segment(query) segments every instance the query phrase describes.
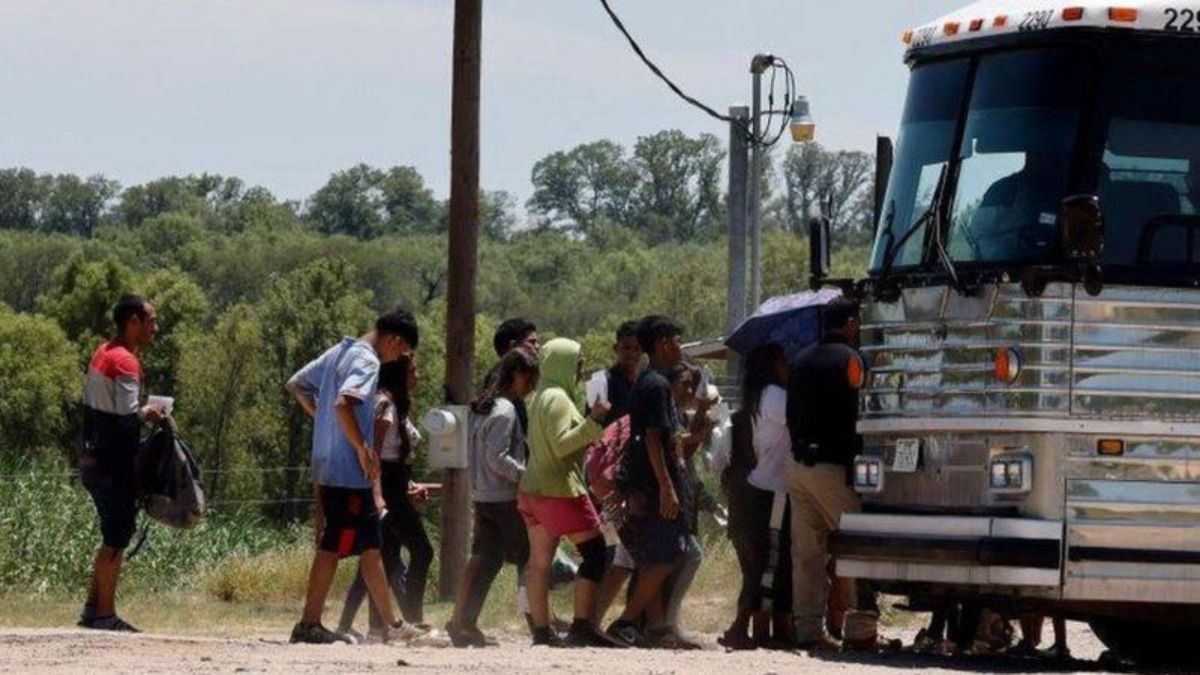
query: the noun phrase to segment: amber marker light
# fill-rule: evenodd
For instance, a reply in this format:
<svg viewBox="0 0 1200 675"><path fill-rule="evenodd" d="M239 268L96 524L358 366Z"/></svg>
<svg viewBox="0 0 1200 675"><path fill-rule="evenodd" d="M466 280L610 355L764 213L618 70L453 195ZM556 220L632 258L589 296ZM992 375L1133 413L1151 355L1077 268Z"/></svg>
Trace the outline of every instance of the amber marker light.
<svg viewBox="0 0 1200 675"><path fill-rule="evenodd" d="M855 356L850 358L847 363L846 372L848 384L852 389L859 390L865 385L866 372L866 368L864 363L860 357Z"/></svg>
<svg viewBox="0 0 1200 675"><path fill-rule="evenodd" d="M993 374L996 380L1005 384L1013 384L1017 379L1020 373L1021 367L1020 355L1014 349L1008 348L999 348L994 352L993 370Z"/></svg>
<svg viewBox="0 0 1200 675"><path fill-rule="evenodd" d="M913 40L914 34L913 30L905 30L902 34L902 43L906 45L911 45Z"/></svg>
<svg viewBox="0 0 1200 675"><path fill-rule="evenodd" d="M1138 11L1136 8L1114 7L1108 11L1110 21L1128 23L1136 23L1138 20Z"/></svg>
<svg viewBox="0 0 1200 675"><path fill-rule="evenodd" d="M960 29L960 23L956 22L948 22L944 24L944 34L948 36L953 36L958 34Z"/></svg>
<svg viewBox="0 0 1200 675"><path fill-rule="evenodd" d="M993 28L1002 28L1008 26L1008 19L1007 15L999 15L994 18L993 23Z"/></svg>
<svg viewBox="0 0 1200 675"><path fill-rule="evenodd" d="M1098 454L1104 456L1123 456L1125 451L1125 445L1123 440L1117 439L1100 439L1097 444Z"/></svg>
<svg viewBox="0 0 1200 675"><path fill-rule="evenodd" d="M970 32L977 32L981 30L984 23L983 19L975 19L970 22L969 27Z"/></svg>
<svg viewBox="0 0 1200 675"><path fill-rule="evenodd" d="M1082 20L1085 11L1083 7L1068 7L1063 10L1062 15L1062 20L1070 22Z"/></svg>

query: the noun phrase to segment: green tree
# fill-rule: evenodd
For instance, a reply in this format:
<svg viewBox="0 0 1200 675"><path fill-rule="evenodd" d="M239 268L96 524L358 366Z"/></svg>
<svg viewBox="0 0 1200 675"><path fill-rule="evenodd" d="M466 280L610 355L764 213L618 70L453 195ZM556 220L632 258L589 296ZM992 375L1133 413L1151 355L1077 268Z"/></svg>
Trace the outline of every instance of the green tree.
<svg viewBox="0 0 1200 675"><path fill-rule="evenodd" d="M206 331L210 304L202 289L190 278L178 269L162 269L151 273L142 280L140 286L149 301L155 306L158 318L159 331L154 344L142 355L142 362L146 389L154 394L173 396L177 394L178 368L187 345L196 345L188 336L201 334Z"/></svg>
<svg viewBox="0 0 1200 675"><path fill-rule="evenodd" d="M98 175L82 180L75 175L65 174L51 179L39 229L46 232L73 234L89 238L93 236L109 203L119 190L119 184Z"/></svg>
<svg viewBox="0 0 1200 675"><path fill-rule="evenodd" d="M798 236L787 231L775 230L766 230L763 235L763 298L800 292L809 288L809 256L807 239Z"/></svg>
<svg viewBox="0 0 1200 675"><path fill-rule="evenodd" d="M425 185L423 178L415 168L408 166L398 166L378 174L379 187L385 219L382 225L383 231L389 234L434 234L444 232L443 215L443 207Z"/></svg>
<svg viewBox="0 0 1200 675"><path fill-rule="evenodd" d="M639 304L643 314L652 312L668 315L680 321L686 330L685 339L690 341L719 336L724 333L727 262L726 256L719 245L699 246L692 245L675 247L656 253L656 275L649 281Z"/></svg>
<svg viewBox="0 0 1200 675"><path fill-rule="evenodd" d="M865 229L871 220L874 157L865 153L856 151L829 152L816 143L791 146L784 160L782 169L786 191L784 197L787 225L795 233L806 233L809 218L818 213L830 219L832 231L842 234Z"/></svg>
<svg viewBox="0 0 1200 675"><path fill-rule="evenodd" d="M372 317L370 292L362 289L362 279L355 267L339 258L317 261L278 277L270 284L258 309L263 332L269 339L264 340L262 357L266 365L267 381L275 399L275 409L280 411L284 421L281 454L267 458L273 465L290 467L306 464L310 447L308 419L282 388L293 373L347 335L356 336L365 332L371 324ZM267 477L272 481L267 487L273 494L281 494L287 501L279 514L286 518L293 518L299 513L294 501L300 496L309 496L301 476L290 474Z"/></svg>
<svg viewBox="0 0 1200 675"><path fill-rule="evenodd" d="M240 233L250 231L275 232L283 231L294 232L299 227L300 221L297 211L297 204L293 202L279 202L268 189L260 187L252 187L244 192L235 204L229 205L224 214L223 222L226 233Z"/></svg>
<svg viewBox="0 0 1200 675"><path fill-rule="evenodd" d="M516 201L512 194L505 191L481 191L480 200L480 231L484 238L495 241L504 241L517 226L518 222Z"/></svg>
<svg viewBox="0 0 1200 675"><path fill-rule="evenodd" d="M16 313L0 304L0 421L0 463L10 466L52 456L55 448L65 448L69 446L68 431L71 427L67 416L81 392L81 376L76 349L54 321L42 316Z"/></svg>
<svg viewBox="0 0 1200 675"><path fill-rule="evenodd" d="M309 205L308 216L318 232L328 235L342 234L363 239L375 238L382 232L383 214L383 196L379 186L382 179L382 172L365 164L360 164L350 169L333 174L328 182L314 194Z"/></svg>
<svg viewBox="0 0 1200 675"><path fill-rule="evenodd" d="M566 229L587 235L600 220L629 224L631 206L639 180L637 169L626 157L624 148L612 141L602 140L578 146L569 151L552 153L535 164L532 174L534 191L527 205L530 210L540 217L542 226Z"/></svg>
<svg viewBox="0 0 1200 675"><path fill-rule="evenodd" d="M183 177L174 176L159 179L128 188L121 193L116 211L116 220L130 228L138 228L145 220L171 212L187 213L196 216L202 216L207 210L207 191L212 182L194 177Z"/></svg>
<svg viewBox="0 0 1200 675"><path fill-rule="evenodd" d="M264 336L261 324L252 307L245 305L235 305L222 315L210 334L192 333L184 338L178 366L179 391L176 416L192 441L205 472L209 500L256 498L262 494L263 478L261 460L282 455L286 418L263 358Z"/></svg>
<svg viewBox="0 0 1200 675"><path fill-rule="evenodd" d="M150 266L159 267L184 264L191 253L191 245L198 242L204 242L209 238L204 221L197 215L181 212L168 212L145 219L138 228L129 233L132 242Z"/></svg>
<svg viewBox="0 0 1200 675"><path fill-rule="evenodd" d="M639 138L634 150L634 163L641 177L634 198L637 227L648 243L710 241L721 231L724 215L720 186L724 151L719 140L710 133L692 139L679 130L670 130Z"/></svg>
<svg viewBox="0 0 1200 675"><path fill-rule="evenodd" d="M39 298L38 305L40 313L53 318L78 348L81 359L86 359L97 344L114 332L111 317L111 309L122 296L135 291L137 286L134 274L128 267L111 258L89 263L81 255L75 255L55 270L51 289Z"/></svg>
<svg viewBox="0 0 1200 675"><path fill-rule="evenodd" d="M13 168L0 171L0 228L27 231L34 231L38 229L47 198L50 191L50 183L46 178L27 168Z"/></svg>
<svg viewBox="0 0 1200 675"><path fill-rule="evenodd" d="M36 310L38 297L50 290L54 283L53 272L65 261L84 254L84 242L76 238L60 235L41 235L33 233L4 231L0 233L0 302L8 305L18 312L31 312Z"/></svg>

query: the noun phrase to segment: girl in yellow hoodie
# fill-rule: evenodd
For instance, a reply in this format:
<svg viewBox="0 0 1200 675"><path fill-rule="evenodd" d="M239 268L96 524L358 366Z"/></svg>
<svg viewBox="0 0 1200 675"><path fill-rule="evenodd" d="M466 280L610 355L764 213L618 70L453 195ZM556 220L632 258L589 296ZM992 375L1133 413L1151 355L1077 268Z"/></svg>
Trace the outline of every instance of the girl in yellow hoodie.
<svg viewBox="0 0 1200 675"><path fill-rule="evenodd" d="M603 646L621 646L593 627L589 619L593 612L596 590L606 568L605 543L599 529L600 519L588 495L584 480L583 463L587 446L602 437L603 429L597 421L604 419L610 407L604 402L594 407L587 419L578 411L579 383L582 370L581 346L572 340L559 338L547 342L539 352L541 376L538 390L529 405L529 460L519 486L518 506L529 533L528 589L535 645L592 647ZM564 642L549 626L549 571L558 543L564 536L571 541L582 557L575 588L575 618Z"/></svg>

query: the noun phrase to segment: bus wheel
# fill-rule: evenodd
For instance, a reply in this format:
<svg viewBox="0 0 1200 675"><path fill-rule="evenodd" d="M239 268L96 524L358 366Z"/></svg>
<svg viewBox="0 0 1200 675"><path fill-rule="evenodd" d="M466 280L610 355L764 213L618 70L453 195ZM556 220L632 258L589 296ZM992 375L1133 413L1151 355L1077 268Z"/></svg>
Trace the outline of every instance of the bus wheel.
<svg viewBox="0 0 1200 675"><path fill-rule="evenodd" d="M1164 624L1125 619L1099 618L1089 622L1090 627L1104 645L1121 657L1130 659L1139 664L1162 665L1193 663L1200 659L1200 646L1196 642L1192 631Z"/></svg>

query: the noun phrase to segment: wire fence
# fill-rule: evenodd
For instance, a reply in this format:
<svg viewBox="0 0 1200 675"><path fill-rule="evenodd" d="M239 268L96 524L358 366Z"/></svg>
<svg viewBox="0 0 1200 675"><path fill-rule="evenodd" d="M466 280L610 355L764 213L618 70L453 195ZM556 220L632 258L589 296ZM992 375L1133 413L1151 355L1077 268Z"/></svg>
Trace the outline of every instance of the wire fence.
<svg viewBox="0 0 1200 675"><path fill-rule="evenodd" d="M238 514L253 508L284 507L293 517L300 516L316 505L315 492L303 492L312 488L307 482L300 482L309 471L310 466L277 466L273 467L244 468L201 471L201 478L210 486L212 476L258 475L263 476L295 476L295 480L289 482L289 487L282 486L275 491L282 492L291 487L291 495L298 488L304 494L296 496L274 496L223 498L219 497L206 503L206 510ZM0 474L0 491L4 490L4 485L32 479L70 482L79 478L79 471L45 471L32 470L21 472ZM419 508L423 518L432 523L437 519L427 509Z"/></svg>
<svg viewBox="0 0 1200 675"><path fill-rule="evenodd" d="M221 498L218 494L216 499L207 502L206 507L211 510L240 512L250 508L279 507L289 507L305 509L317 503L312 493L301 496L265 496L250 498ZM297 486L304 490L306 484L301 482L311 468L307 466L275 466L268 467L201 470L201 479L211 486L214 478L230 478L242 476L279 477L287 477L292 494ZM10 473L0 474L0 490L4 490L4 486L31 480L73 482L79 479L80 473L76 470L57 470L51 471L34 469L14 472L10 468ZM229 486L224 486L223 493L229 490ZM278 492L285 491L282 487Z"/></svg>
<svg viewBox="0 0 1200 675"><path fill-rule="evenodd" d="M277 474L300 473L309 471L309 466L292 466L286 467L249 468L213 470L201 469L201 478L213 476L260 474ZM66 471L42 471L33 470L23 472L4 474L0 474L0 483L11 482L33 478L38 479L51 479L72 480L78 478L80 473L76 470Z"/></svg>

